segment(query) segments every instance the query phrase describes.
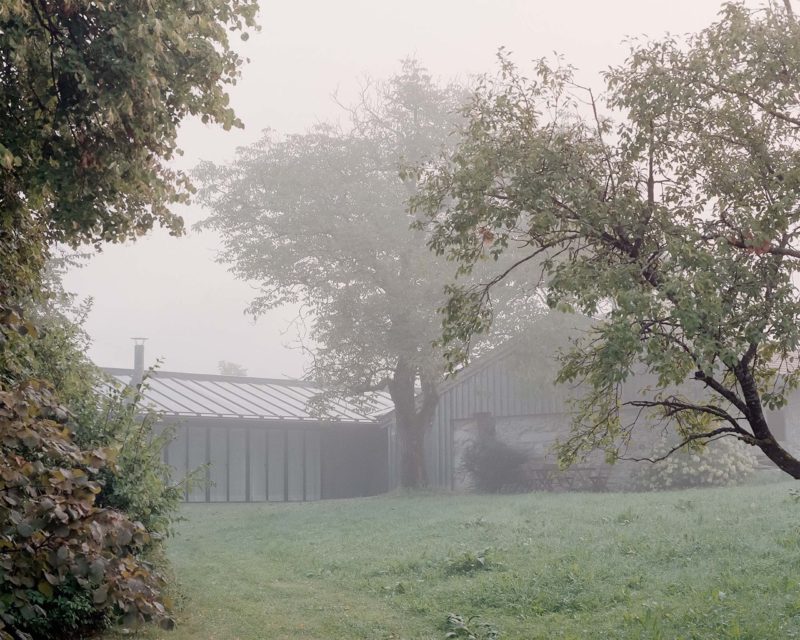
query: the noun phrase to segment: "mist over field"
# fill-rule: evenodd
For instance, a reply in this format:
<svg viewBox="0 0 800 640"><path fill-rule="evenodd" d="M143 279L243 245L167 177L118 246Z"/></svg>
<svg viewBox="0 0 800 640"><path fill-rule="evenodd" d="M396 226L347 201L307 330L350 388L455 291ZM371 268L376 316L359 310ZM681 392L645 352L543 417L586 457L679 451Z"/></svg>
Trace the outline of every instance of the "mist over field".
<svg viewBox="0 0 800 640"><path fill-rule="evenodd" d="M3 0L0 4L0 640L163 639L601 640L787 640L800 637L800 287L800 8L794 0L545 1L533 0L304 0Z"/></svg>
<svg viewBox="0 0 800 640"><path fill-rule="evenodd" d="M623 61L628 51L627 38L697 31L713 19L720 6L716 0L646 3L624 0L602 3L581 0L571 3L506 0L502 2L371 2L346 0L342 2L262 2L260 17L262 30L243 42L234 40L234 45L248 60L238 84L230 89L231 103L244 124L244 130L227 131L189 119L182 125L179 143L186 153L172 164L189 171L201 160L230 161L238 146L256 141L267 127L279 134L300 133L319 122L343 120L346 115L333 99L334 93L345 106L355 101L366 78L383 80L399 70L402 59L412 56L436 78L468 80L472 75L496 71L496 50L504 46L523 68L531 61L557 52L578 69L578 81L602 92L601 71ZM107 246L83 268L71 271L66 280L67 289L95 300L87 327L92 338L91 357L102 366L131 367L132 357L131 336L146 336L148 365L161 357L167 370L214 373L220 359L240 363L252 375L300 377L309 364L309 358L297 350L296 307L279 308L254 322L243 312L256 293L254 286L234 279L223 265L213 263L220 245L212 232L191 232L178 240L158 231L123 247ZM187 221L187 228L208 214L197 204L176 209Z"/></svg>

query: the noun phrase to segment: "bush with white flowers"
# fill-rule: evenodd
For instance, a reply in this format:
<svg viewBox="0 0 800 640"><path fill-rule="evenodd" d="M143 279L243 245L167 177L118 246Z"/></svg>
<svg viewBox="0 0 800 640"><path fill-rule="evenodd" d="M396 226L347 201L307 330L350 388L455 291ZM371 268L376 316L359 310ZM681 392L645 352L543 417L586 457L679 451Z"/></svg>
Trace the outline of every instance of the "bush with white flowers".
<svg viewBox="0 0 800 640"><path fill-rule="evenodd" d="M752 448L733 438L722 438L697 448L689 449L685 448L675 452L665 459L655 463L641 463L635 478L638 488L646 490L661 490L707 486L723 486L741 483L751 475L757 465L757 458ZM654 450L652 457L656 458L665 454L674 446L663 440Z"/></svg>

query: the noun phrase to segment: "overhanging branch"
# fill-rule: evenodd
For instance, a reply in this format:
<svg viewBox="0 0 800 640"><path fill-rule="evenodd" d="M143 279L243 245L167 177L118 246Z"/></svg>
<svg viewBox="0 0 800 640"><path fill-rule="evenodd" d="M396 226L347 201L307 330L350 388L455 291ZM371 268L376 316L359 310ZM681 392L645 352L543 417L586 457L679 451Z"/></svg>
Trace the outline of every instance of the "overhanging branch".
<svg viewBox="0 0 800 640"><path fill-rule="evenodd" d="M722 427L714 430L689 436L672 448L662 456L654 457L618 457L619 460L638 462L645 462L656 463L664 460L679 450L693 442L704 439L708 440L719 437L726 436L733 436L742 439L740 434L730 427Z"/></svg>
<svg viewBox="0 0 800 640"><path fill-rule="evenodd" d="M695 412L710 415L718 419L728 422L732 426L727 428L740 435L750 435L747 431L740 427L737 419L724 409L715 405L707 404L697 404L682 400L678 398L673 397L662 400L644 400L630 401L623 403L623 406L628 406L646 409L647 408L659 408L664 409L666 417L672 417L682 412Z"/></svg>

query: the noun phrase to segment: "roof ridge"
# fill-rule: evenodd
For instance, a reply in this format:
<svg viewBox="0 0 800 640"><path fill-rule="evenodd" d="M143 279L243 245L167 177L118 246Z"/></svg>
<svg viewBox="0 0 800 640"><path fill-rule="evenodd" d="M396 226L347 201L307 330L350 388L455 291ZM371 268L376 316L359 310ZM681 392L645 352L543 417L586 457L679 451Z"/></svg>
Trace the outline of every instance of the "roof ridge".
<svg viewBox="0 0 800 640"><path fill-rule="evenodd" d="M295 386L321 388L318 384L312 381L290 378L272 378L248 376L234 376L219 374L197 373L172 371L168 371L157 369L152 369L148 375L155 378L167 378L190 379L216 381L258 383L286 386ZM110 375L132 375L134 370L129 368L109 367L101 367L101 370Z"/></svg>

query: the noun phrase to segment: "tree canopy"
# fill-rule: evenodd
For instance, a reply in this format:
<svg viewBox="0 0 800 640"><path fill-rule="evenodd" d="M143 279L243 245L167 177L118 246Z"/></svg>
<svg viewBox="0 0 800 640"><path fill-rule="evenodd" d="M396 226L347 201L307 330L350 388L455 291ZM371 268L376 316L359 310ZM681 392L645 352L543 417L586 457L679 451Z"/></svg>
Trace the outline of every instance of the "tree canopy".
<svg viewBox="0 0 800 640"><path fill-rule="evenodd" d="M445 302L445 285L454 277L457 266L427 250L425 230L410 228L414 220L408 209L408 198L418 190L412 168L433 158L456 142L453 136L467 92L461 85L436 83L415 60L406 60L398 73L386 81L367 85L355 107L346 107L346 126L322 124L303 134L280 137L269 131L260 142L240 151L236 160L227 166L201 165L196 173L202 182L201 196L212 212L203 224L221 233L224 248L220 257L238 277L259 284L259 294L248 309L255 314L285 303L300 303L308 325L307 346L314 362L308 375L336 394L358 399L358 395L387 388L393 400L401 453L401 481L404 486L425 485L423 441L438 401L438 387L446 370L442 350L434 345L442 335L440 309ZM520 313L542 307L524 291L517 295ZM509 314L507 326L519 320L518 314Z"/></svg>
<svg viewBox="0 0 800 640"><path fill-rule="evenodd" d="M549 306L577 309L598 319L590 335L564 356L559 380L583 385L572 434L560 449L562 460L568 463L599 447L612 459L622 456L631 433L647 414L676 428L681 446L730 436L757 447L782 470L800 478L800 461L776 440L767 418L768 410L782 407L798 382L797 352L800 345L800 301L795 278L800 265L800 110L800 28L787 1L752 10L735 1L722 6L719 21L685 40L672 37L636 44L624 64L605 73L606 90L602 98L574 84L572 68L541 60L529 79L502 53L499 75L483 79L468 106L461 145L435 167L421 171L422 188L413 205L428 214L432 249L457 261L467 273L487 258L512 255L516 265L539 262ZM465 339L491 323L489 296L492 286L515 273L513 266L477 287L467 284L454 288L448 306L447 337ZM623 398L622 385L640 372L653 374L655 382L641 398ZM622 423L619 410L627 406L641 411L636 422Z"/></svg>
<svg viewBox="0 0 800 640"><path fill-rule="evenodd" d="M155 4L147 1L83 0L56 1L10 0L0 4L0 241L4 256L1 273L5 287L29 274L27 265L36 270L39 247L50 242L99 243L135 238L159 223L178 234L183 222L169 210L169 205L186 199L191 188L185 177L166 164L175 153L178 124L192 114L228 127L240 125L229 105L225 86L235 82L242 60L229 46L229 32L254 27L255 0L172 0Z"/></svg>
<svg viewBox="0 0 800 640"><path fill-rule="evenodd" d="M259 294L249 308L255 314L284 303L300 303L308 317L308 328L313 364L309 376L342 394L353 395L388 387L395 403L401 428L408 428L416 437L408 484L422 484L422 432L436 403L441 364L431 347L440 326L435 310L443 303L443 274L454 270L426 249L424 233L408 231L411 220L405 204L416 183L401 176L404 167L436 155L446 143L465 93L461 87L437 84L415 61L405 61L401 71L386 82L367 85L358 104L346 110L346 127L322 124L303 134L280 137L268 132L261 141L241 151L235 161L226 166L201 165L197 173L204 186L200 193L212 212L203 224L220 232L225 247L220 257L238 277L259 283ZM423 404L416 406L415 387L421 387Z"/></svg>

